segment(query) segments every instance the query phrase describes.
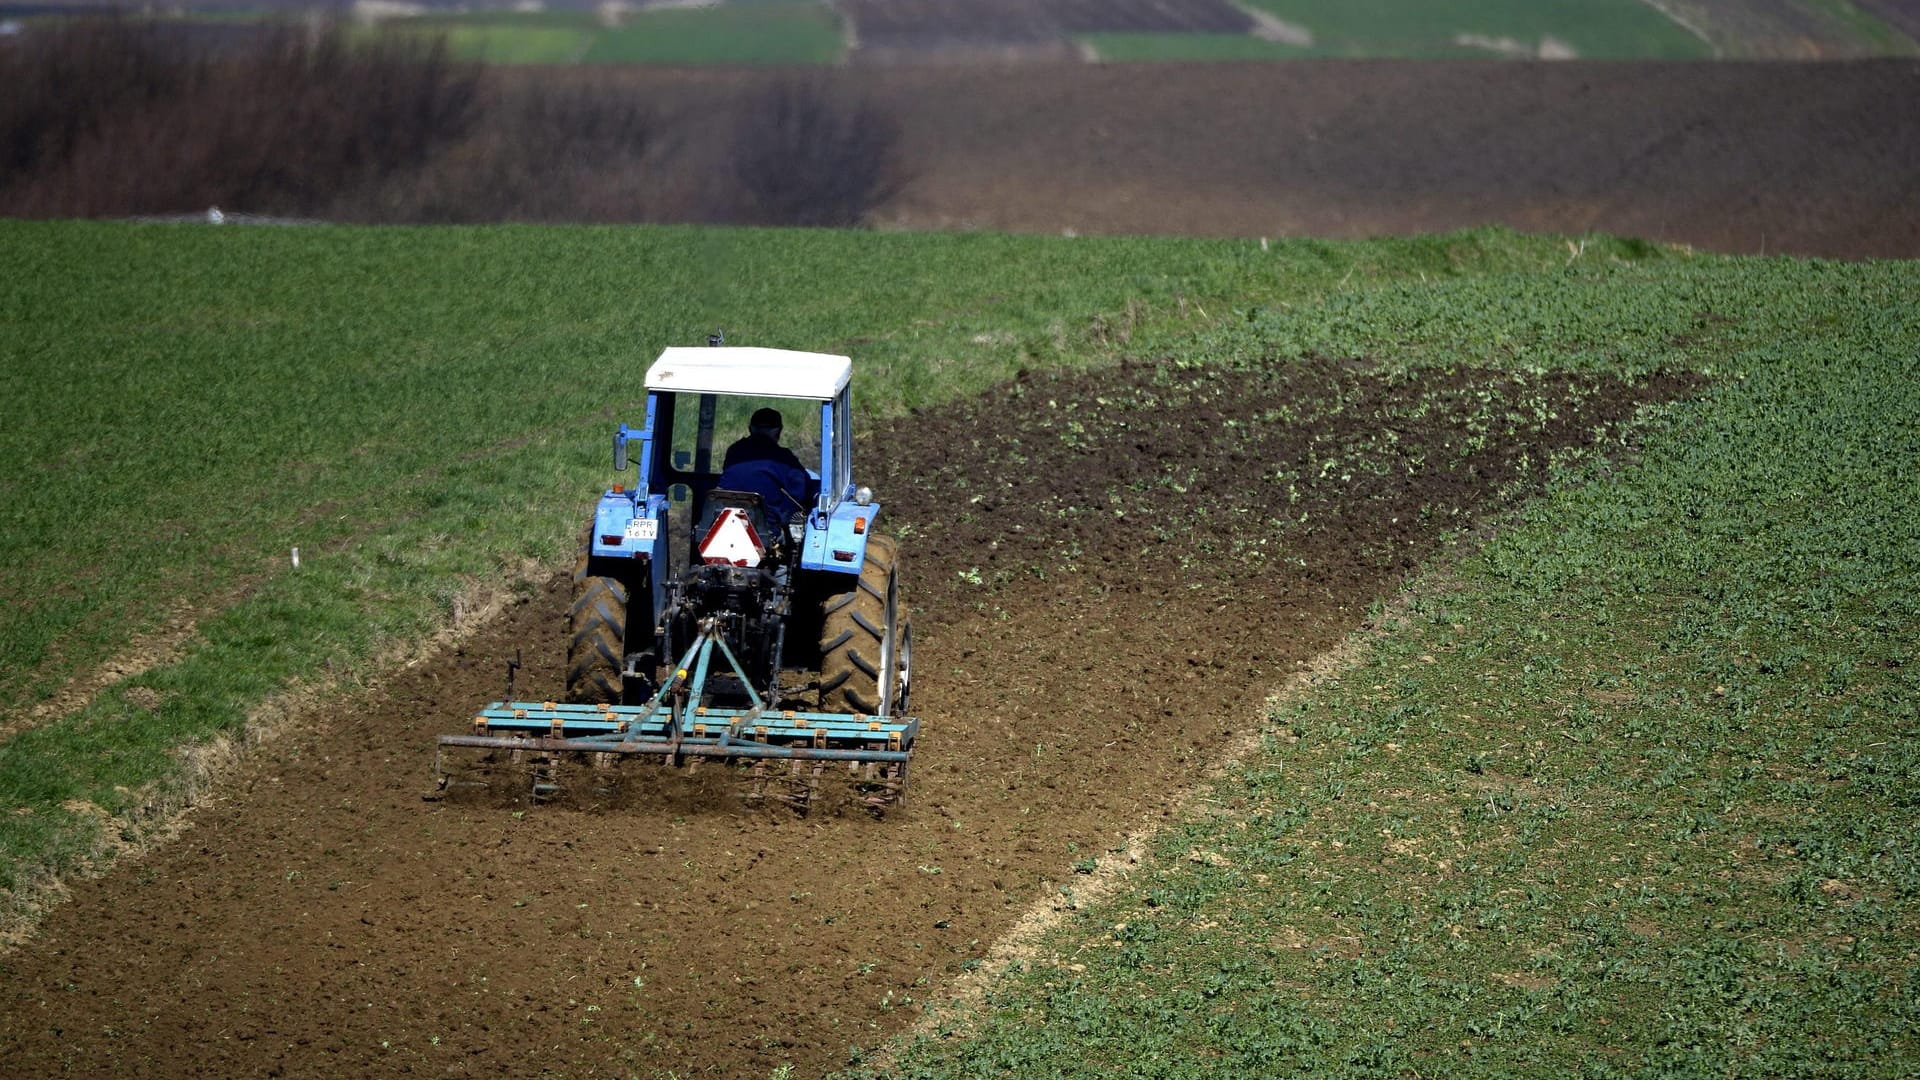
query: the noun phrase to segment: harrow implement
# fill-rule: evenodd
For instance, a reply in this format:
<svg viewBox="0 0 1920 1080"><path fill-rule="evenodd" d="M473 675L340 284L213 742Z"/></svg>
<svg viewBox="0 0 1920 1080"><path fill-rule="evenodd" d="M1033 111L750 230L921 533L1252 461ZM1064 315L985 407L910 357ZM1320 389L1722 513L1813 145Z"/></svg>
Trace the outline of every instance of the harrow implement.
<svg viewBox="0 0 1920 1080"><path fill-rule="evenodd" d="M537 802L567 795L568 762L586 766L585 775L592 778L636 756L688 768L713 758L745 766L749 800L775 800L806 812L821 794L821 783L837 773L851 782L855 802L878 813L904 799L910 756L919 727L918 719L780 709L758 692L713 620L706 620L671 675L647 703L637 706L505 701L491 703L473 718L473 733L440 735L436 760L437 788L443 792L471 786L489 787L502 771L531 781L527 793ZM481 760L464 770L448 768L448 749L485 752ZM724 692L736 703L730 707L710 703ZM716 652L728 670L716 670ZM589 787L604 788L602 781L588 780Z"/></svg>

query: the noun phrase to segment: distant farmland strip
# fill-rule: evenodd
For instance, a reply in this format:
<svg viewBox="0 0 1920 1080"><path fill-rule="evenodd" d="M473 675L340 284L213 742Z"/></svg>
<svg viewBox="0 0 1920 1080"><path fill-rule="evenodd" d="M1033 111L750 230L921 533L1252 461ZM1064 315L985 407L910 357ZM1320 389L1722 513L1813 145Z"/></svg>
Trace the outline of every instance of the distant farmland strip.
<svg viewBox="0 0 1920 1080"><path fill-rule="evenodd" d="M1548 55L1560 49L1583 58L1689 59L1709 56L1707 46L1674 21L1639 0L1568 0L1548 6L1524 0L1453 0L1444 3L1419 0L1371 0L1330 6L1307 0L1249 0L1252 7L1311 32L1314 43L1309 53L1328 56L1401 58L1507 55Z"/></svg>
<svg viewBox="0 0 1920 1080"><path fill-rule="evenodd" d="M839 9L851 21L863 47L930 49L958 46L1050 43L1071 35L1108 32L1165 33L1248 33L1254 26L1250 15L1223 0L843 0Z"/></svg>
<svg viewBox="0 0 1920 1080"><path fill-rule="evenodd" d="M673 64L831 64L840 59L843 45L839 21L823 0L768 0L750 5L730 4L703 8L643 10L608 21L585 9L530 12L463 12L391 20L380 32L446 34L457 56L493 64L642 63Z"/></svg>
<svg viewBox="0 0 1920 1080"><path fill-rule="evenodd" d="M1859 0L1858 6L1875 15L1891 27L1913 39L1920 39L1920 0Z"/></svg>

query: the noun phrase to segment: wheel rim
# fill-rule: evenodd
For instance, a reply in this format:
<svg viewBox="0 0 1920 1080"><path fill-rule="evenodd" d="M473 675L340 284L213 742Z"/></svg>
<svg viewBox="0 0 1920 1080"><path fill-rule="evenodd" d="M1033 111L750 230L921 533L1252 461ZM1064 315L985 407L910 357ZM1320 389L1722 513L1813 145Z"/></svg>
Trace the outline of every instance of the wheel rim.
<svg viewBox="0 0 1920 1080"><path fill-rule="evenodd" d="M911 625L901 628L897 665L898 675L896 701L901 714L908 711L910 698L911 644Z"/></svg>
<svg viewBox="0 0 1920 1080"><path fill-rule="evenodd" d="M896 649L895 634L898 609L897 598L897 577L889 574L885 608L885 624L883 628L878 683L880 698L880 715L893 716L896 685L894 674Z"/></svg>

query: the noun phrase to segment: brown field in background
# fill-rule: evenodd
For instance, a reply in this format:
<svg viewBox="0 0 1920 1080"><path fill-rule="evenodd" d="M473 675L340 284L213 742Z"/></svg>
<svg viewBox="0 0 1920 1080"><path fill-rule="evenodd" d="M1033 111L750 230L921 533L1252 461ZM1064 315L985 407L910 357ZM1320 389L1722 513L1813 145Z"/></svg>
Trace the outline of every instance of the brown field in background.
<svg viewBox="0 0 1920 1080"><path fill-rule="evenodd" d="M1476 62L1312 61L1240 64L859 68L813 74L840 95L883 103L900 123L908 184L871 217L882 227L1130 234L1353 237L1424 232L1495 223L1529 231L1622 233L1730 252L1865 257L1920 256L1920 62L1888 60L1817 63ZM745 84L779 75L703 70L630 69L583 74L607 85L630 88L674 116L722 116ZM678 151L679 168L698 174L703 149L696 137Z"/></svg>

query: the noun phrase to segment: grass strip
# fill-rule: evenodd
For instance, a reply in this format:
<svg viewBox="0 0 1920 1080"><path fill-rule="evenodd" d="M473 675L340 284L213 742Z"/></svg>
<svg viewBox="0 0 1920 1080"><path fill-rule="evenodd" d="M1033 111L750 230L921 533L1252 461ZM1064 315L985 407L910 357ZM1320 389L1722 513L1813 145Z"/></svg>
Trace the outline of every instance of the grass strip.
<svg viewBox="0 0 1920 1080"><path fill-rule="evenodd" d="M1365 660L1310 692L1272 705L1262 748L1208 795L1203 812L1162 836L1114 901L1078 910L1036 961L997 980L980 1015L942 1015L887 1068L886 1076L1905 1075L1920 1056L1920 853L1912 829L1920 787L1920 531L1913 447L1920 446L1920 266L1750 261L1571 268L1555 276L1386 290L1262 318L1214 338L1221 352L1273 361L1361 337L1389 364L1686 365L1720 377L1708 396L1648 418L1634 460L1568 462L1551 493L1517 513L1492 540L1417 583L1365 643Z"/></svg>

